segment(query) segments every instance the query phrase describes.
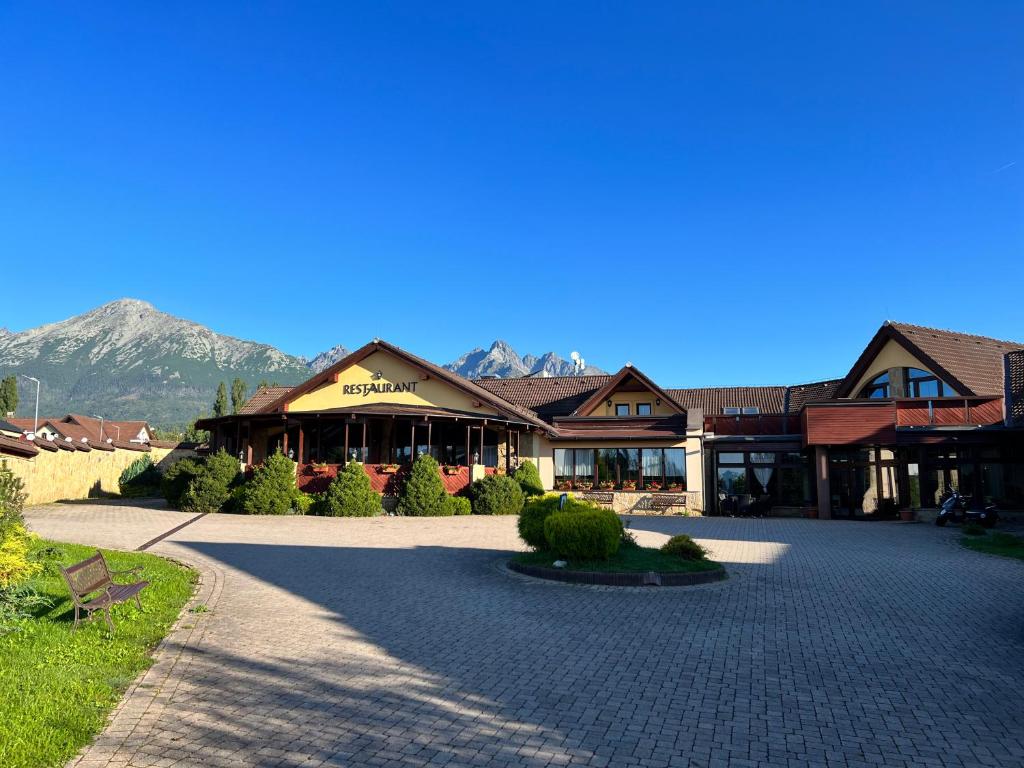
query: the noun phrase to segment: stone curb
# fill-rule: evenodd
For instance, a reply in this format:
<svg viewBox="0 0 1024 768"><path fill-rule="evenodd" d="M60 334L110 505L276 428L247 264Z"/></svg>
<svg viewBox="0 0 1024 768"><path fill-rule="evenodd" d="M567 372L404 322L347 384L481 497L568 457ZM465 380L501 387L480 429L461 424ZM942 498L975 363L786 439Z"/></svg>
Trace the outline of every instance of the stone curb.
<svg viewBox="0 0 1024 768"><path fill-rule="evenodd" d="M541 566L523 564L508 560L507 567L511 570L524 575L561 582L584 584L594 584L610 586L693 586L725 580L729 576L724 567L716 570L690 573L660 573L654 572L632 573L613 573L574 571Z"/></svg>

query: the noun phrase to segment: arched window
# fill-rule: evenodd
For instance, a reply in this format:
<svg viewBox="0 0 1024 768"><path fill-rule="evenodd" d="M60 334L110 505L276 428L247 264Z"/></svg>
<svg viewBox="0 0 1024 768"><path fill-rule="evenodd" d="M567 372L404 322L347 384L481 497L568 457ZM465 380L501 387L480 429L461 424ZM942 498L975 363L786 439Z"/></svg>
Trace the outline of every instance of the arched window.
<svg viewBox="0 0 1024 768"><path fill-rule="evenodd" d="M922 369L912 368L904 368L906 383L906 396L914 398L938 397L953 396L957 394L953 388L931 373Z"/></svg>
<svg viewBox="0 0 1024 768"><path fill-rule="evenodd" d="M866 384L859 394L859 398L882 399L890 397L890 384L888 371L876 377Z"/></svg>

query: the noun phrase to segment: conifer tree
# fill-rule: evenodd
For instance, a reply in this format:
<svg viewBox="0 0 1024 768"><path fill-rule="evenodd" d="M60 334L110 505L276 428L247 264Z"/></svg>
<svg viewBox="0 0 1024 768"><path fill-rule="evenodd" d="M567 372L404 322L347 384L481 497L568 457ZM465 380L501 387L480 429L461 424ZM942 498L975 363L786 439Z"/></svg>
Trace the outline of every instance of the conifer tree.
<svg viewBox="0 0 1024 768"><path fill-rule="evenodd" d="M232 413L237 414L246 401L247 397L247 385L241 378L235 378L232 383L231 390L231 397Z"/></svg>
<svg viewBox="0 0 1024 768"><path fill-rule="evenodd" d="M213 413L214 417L221 417L228 414L228 398L225 384L222 380L217 390L215 402L213 408Z"/></svg>

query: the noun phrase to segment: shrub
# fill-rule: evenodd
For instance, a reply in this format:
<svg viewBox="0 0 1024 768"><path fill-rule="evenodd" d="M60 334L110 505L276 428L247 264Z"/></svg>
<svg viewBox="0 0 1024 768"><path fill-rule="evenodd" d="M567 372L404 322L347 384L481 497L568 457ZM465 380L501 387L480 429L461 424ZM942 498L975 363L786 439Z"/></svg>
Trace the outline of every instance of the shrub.
<svg viewBox="0 0 1024 768"><path fill-rule="evenodd" d="M188 487L181 498L181 509L193 514L218 512L228 501L231 493L229 488L218 481L215 477L208 473L202 472L190 481Z"/></svg>
<svg viewBox="0 0 1024 768"><path fill-rule="evenodd" d="M191 458L184 458L174 463L163 475L160 486L162 494L172 508L182 508L182 499L191 482L203 472L203 466L201 461Z"/></svg>
<svg viewBox="0 0 1024 768"><path fill-rule="evenodd" d="M298 504L306 504L297 500L301 492L297 489L295 479L295 463L278 450L260 466L255 469L252 479L245 483L239 496L239 511L246 514L271 515L281 515L292 514Z"/></svg>
<svg viewBox="0 0 1024 768"><path fill-rule="evenodd" d="M514 478L521 488L525 496L530 497L543 495L544 491L538 469L534 463L528 460L524 460L516 470L514 474Z"/></svg>
<svg viewBox="0 0 1024 768"><path fill-rule="evenodd" d="M153 495L157 494L160 490L162 476L157 468L153 464L151 458L147 453L132 463L122 471L118 481L120 494L125 497L137 497Z"/></svg>
<svg viewBox="0 0 1024 768"><path fill-rule="evenodd" d="M470 515L472 510L470 499L462 496L449 496L446 501L451 510L448 514L457 516L462 515Z"/></svg>
<svg viewBox="0 0 1024 768"><path fill-rule="evenodd" d="M24 527L22 515L26 495L24 491L23 481L10 469L5 461L0 461L0 589L6 589L30 577L39 571L39 566L28 559L30 535Z"/></svg>
<svg viewBox="0 0 1024 768"><path fill-rule="evenodd" d="M473 499L472 507L475 514L484 515L515 515L520 513L524 504L524 494L518 482L514 479L505 475L489 475L473 483L471 491Z"/></svg>
<svg viewBox="0 0 1024 768"><path fill-rule="evenodd" d="M399 500L397 510L400 515L413 516L450 516L454 511L447 501L448 495L445 490L437 462L430 455L424 454L415 460L408 480L402 490Z"/></svg>
<svg viewBox="0 0 1024 768"><path fill-rule="evenodd" d="M571 560L596 560L607 559L616 553L620 545L622 528L620 520L611 510L601 509L590 509L585 511L555 512L544 521L545 538L550 549L556 554Z"/></svg>
<svg viewBox="0 0 1024 768"><path fill-rule="evenodd" d="M694 561L706 559L707 552L702 546L697 543L688 535L677 535L670 538L661 548L661 552L687 560Z"/></svg>
<svg viewBox="0 0 1024 768"><path fill-rule="evenodd" d="M962 525L961 531L964 535L971 536L983 536L986 532L983 526L977 523L969 522Z"/></svg>
<svg viewBox="0 0 1024 768"><path fill-rule="evenodd" d="M545 520L552 514L559 511L560 494L549 494L541 497L535 497L527 500L520 514L518 528L520 536L528 545L537 549L544 549L548 547L544 531ZM578 512L601 509L590 502L568 497L562 512Z"/></svg>
<svg viewBox="0 0 1024 768"><path fill-rule="evenodd" d="M382 511L381 498L372 488L370 480L361 463L350 460L331 482L323 498L322 504L318 505L317 513L329 516L341 516L364 517L380 515Z"/></svg>
<svg viewBox="0 0 1024 768"><path fill-rule="evenodd" d="M205 471L213 477L216 482L226 487L231 486L240 474L239 461L236 457L228 454L225 450L221 449L206 458L204 465Z"/></svg>
<svg viewBox="0 0 1024 768"><path fill-rule="evenodd" d="M308 515L313 506L316 502L316 496L297 490L293 499L293 509L296 515Z"/></svg>

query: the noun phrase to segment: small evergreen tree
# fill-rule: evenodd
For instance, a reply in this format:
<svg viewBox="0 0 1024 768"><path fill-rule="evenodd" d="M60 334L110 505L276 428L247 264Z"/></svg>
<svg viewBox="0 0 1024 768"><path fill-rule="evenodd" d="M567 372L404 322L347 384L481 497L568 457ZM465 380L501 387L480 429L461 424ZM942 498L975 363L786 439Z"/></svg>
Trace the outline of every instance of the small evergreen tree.
<svg viewBox="0 0 1024 768"><path fill-rule="evenodd" d="M6 461L0 461L0 589L5 589L39 572L39 565L28 559L29 535L23 524L22 511L26 497L22 480L9 469Z"/></svg>
<svg viewBox="0 0 1024 768"><path fill-rule="evenodd" d="M544 491L543 487L537 466L529 460L524 460L516 470L514 474L514 478L519 484L523 492L527 497L543 495Z"/></svg>
<svg viewBox="0 0 1024 768"><path fill-rule="evenodd" d="M471 490L473 511L480 515L518 515L522 510L524 503L524 494L516 480L505 475L489 475L473 483Z"/></svg>
<svg viewBox="0 0 1024 768"><path fill-rule="evenodd" d="M172 508L181 508L182 498L193 480L199 476L203 470L201 461L191 458L185 458L179 460L166 470L161 480L161 493Z"/></svg>
<svg viewBox="0 0 1024 768"><path fill-rule="evenodd" d="M12 413L16 411L19 400L16 376L12 375L0 380L0 418L5 417L7 413Z"/></svg>
<svg viewBox="0 0 1024 768"><path fill-rule="evenodd" d="M240 496L240 511L247 514L274 515L285 515L294 512L300 493L296 487L295 472L295 463L278 451L268 458L261 466L256 469L252 479L243 486Z"/></svg>
<svg viewBox="0 0 1024 768"><path fill-rule="evenodd" d="M362 517L380 515L382 510L381 498L372 488L370 480L361 463L350 460L338 475L333 479L326 492L320 507L325 515Z"/></svg>
<svg viewBox="0 0 1024 768"><path fill-rule="evenodd" d="M429 454L423 454L415 460L409 477L401 493L398 504L398 514L409 516L446 516L454 513L454 509L447 501L447 494L439 472L439 465Z"/></svg>
<svg viewBox="0 0 1024 768"><path fill-rule="evenodd" d="M181 499L181 508L194 513L211 512L218 512L230 498L231 488L239 473L239 465L236 459L221 449L209 457L202 463L198 476L193 478Z"/></svg>
<svg viewBox="0 0 1024 768"><path fill-rule="evenodd" d="M247 386L243 380L239 378L235 378L232 382L231 391L231 399L232 413L237 414L247 399Z"/></svg>
<svg viewBox="0 0 1024 768"><path fill-rule="evenodd" d="M225 383L222 381L219 385L216 394L216 398L213 407L213 413L214 417L221 417L228 414L228 398Z"/></svg>

